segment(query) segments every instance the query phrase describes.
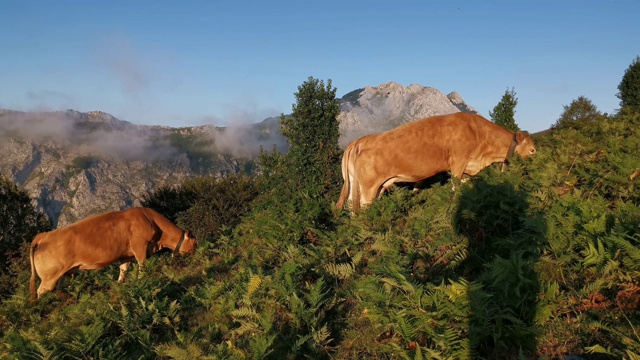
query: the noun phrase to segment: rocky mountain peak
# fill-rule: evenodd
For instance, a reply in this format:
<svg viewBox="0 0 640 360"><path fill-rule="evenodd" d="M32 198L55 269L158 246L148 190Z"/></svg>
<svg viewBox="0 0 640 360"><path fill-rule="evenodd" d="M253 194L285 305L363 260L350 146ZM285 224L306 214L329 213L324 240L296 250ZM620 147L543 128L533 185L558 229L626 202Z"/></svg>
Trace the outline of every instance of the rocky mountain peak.
<svg viewBox="0 0 640 360"><path fill-rule="evenodd" d="M430 116L443 115L461 111L477 113L473 108L465 103L460 94L453 92L446 96L437 89L416 84L412 84L407 87L395 82L389 82L374 86L368 86L348 93L341 100L341 112L339 116L341 136L340 142L343 147L349 142L362 136L373 133L381 132L411 121Z"/></svg>

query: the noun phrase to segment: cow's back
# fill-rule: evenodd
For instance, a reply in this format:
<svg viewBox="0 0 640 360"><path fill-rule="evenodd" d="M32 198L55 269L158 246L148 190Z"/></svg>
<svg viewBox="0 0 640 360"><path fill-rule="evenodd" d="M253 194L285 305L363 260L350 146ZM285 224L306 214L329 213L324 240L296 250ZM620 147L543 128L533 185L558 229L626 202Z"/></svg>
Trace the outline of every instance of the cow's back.
<svg viewBox="0 0 640 360"><path fill-rule="evenodd" d="M360 186L351 186L353 191L348 194L353 203L354 212L358 209L360 203L368 204L385 189L397 182L416 182L443 172L450 171L454 177L461 177L466 172L472 175L494 161L504 161L514 137L513 133L485 119L480 115L460 112L453 114L432 117L414 121L383 133L367 135L351 143L345 152L350 154L351 161L346 162L348 175ZM341 195L337 205L342 206L345 195ZM360 195L354 199L352 195L360 188Z"/></svg>
<svg viewBox="0 0 640 360"><path fill-rule="evenodd" d="M426 118L408 123L383 133L376 134L376 147L381 143L394 145L408 153L426 153L431 155L432 150L440 150L463 149L468 148L467 144L475 145L486 142L493 136L497 134L505 134L512 137L511 132L491 122L476 114L460 112L451 114Z"/></svg>
<svg viewBox="0 0 640 360"><path fill-rule="evenodd" d="M466 157L475 147L471 145L479 141L478 136L485 137L483 127L474 114L459 113L428 118L411 122L386 132L367 136L357 140L357 147L358 155L361 160L357 170L365 178L381 178L413 174L415 179L406 179L406 181L418 181L444 171L450 170L450 162L459 157Z"/></svg>
<svg viewBox="0 0 640 360"><path fill-rule="evenodd" d="M152 239L158 228L142 209L130 209L123 211L119 211L96 215L62 228L51 231L38 245L39 251L35 254L47 252L47 256L54 256L61 261L65 260L74 264L69 266L79 266L83 268L99 268L121 259L133 256L131 249L131 241L139 238Z"/></svg>

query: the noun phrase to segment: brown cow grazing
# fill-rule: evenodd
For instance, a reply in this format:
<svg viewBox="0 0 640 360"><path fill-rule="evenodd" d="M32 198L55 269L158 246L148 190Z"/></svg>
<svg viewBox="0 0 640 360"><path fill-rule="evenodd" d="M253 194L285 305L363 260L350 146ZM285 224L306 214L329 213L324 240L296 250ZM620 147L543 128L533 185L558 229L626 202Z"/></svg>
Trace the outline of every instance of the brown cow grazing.
<svg viewBox="0 0 640 360"><path fill-rule="evenodd" d="M32 242L30 252L31 269L30 290L31 300L35 302L35 290L36 272L42 280L37 292L38 299L45 293L53 290L61 276L80 270L100 269L117 261L122 261L118 282L124 282L126 270L133 259L137 260L141 269L144 262L149 256L164 248L171 249L174 254L194 253L196 245L196 240L189 231L183 231L156 211L146 208L132 208L127 210L110 212L92 216L71 225L37 235Z"/></svg>
<svg viewBox="0 0 640 360"><path fill-rule="evenodd" d="M462 179L463 174L475 175L490 164L504 161L515 153L523 157L535 154L536 149L531 137L521 132L514 133L478 115L460 112L452 114L427 118L408 123L386 132L368 135L352 142L346 147L342 160L342 173L344 184L336 208L342 209L347 199L352 202L352 212L359 212L360 206L369 204L386 189L396 182L417 182L448 170L452 176Z"/></svg>

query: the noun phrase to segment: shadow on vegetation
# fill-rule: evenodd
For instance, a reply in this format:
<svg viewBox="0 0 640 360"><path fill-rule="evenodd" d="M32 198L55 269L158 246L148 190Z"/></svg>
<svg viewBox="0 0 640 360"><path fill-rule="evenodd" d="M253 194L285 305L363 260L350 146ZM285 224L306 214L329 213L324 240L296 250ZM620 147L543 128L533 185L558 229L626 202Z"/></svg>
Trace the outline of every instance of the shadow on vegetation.
<svg viewBox="0 0 640 360"><path fill-rule="evenodd" d="M507 181L495 183L489 179L479 177L469 186L462 187L462 193L454 220L456 231L468 239L468 256L458 272L469 281L468 296L471 308L470 329L470 343L475 356L481 358L502 358L535 357L537 341L535 325L536 303L539 287L535 266L539 258L547 228L542 216L530 213L526 193L517 190Z"/></svg>

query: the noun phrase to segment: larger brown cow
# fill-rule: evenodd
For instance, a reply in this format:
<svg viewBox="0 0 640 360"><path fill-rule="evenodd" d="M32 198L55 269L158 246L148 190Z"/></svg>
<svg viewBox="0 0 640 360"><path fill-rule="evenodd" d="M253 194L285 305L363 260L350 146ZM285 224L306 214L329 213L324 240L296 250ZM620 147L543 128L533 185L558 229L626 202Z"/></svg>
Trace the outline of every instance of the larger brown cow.
<svg viewBox="0 0 640 360"><path fill-rule="evenodd" d="M126 271L134 257L138 262L140 267L149 256L164 248L171 249L174 254L194 253L197 242L190 231L183 231L156 211L146 208L133 208L127 210L104 213L87 218L71 225L48 232L38 234L32 242L30 251L31 271L30 288L31 300L35 301L35 292L36 272L42 280L37 292L38 298L43 294L54 289L59 279L64 275L79 270L100 269L117 261L122 261L118 282L124 282Z"/></svg>
<svg viewBox="0 0 640 360"><path fill-rule="evenodd" d="M344 184L336 208L342 209L347 199L351 201L353 211L358 212L361 205L368 205L386 189L396 182L416 182L450 170L451 175L461 179L464 174L475 175L490 164L497 162L505 162L507 158L516 153L523 157L535 154L536 148L530 136L521 132L514 133L475 114L461 113L431 117L408 123L386 132L365 136L352 142L346 147L342 160L342 173Z"/></svg>

